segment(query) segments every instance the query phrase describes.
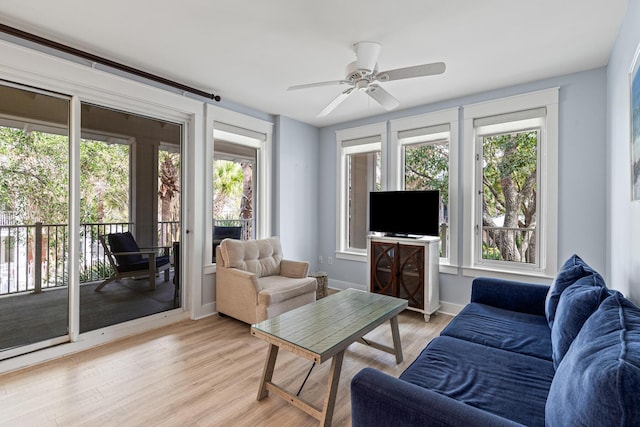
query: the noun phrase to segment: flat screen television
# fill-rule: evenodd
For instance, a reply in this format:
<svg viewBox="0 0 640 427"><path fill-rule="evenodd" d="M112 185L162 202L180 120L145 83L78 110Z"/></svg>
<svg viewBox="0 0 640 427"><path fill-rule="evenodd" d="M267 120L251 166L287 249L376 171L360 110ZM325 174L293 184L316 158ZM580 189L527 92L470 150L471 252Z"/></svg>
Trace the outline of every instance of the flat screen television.
<svg viewBox="0 0 640 427"><path fill-rule="evenodd" d="M370 192L369 203L369 231L382 233L386 235L401 236L439 236L439 190L421 190L419 191L390 191Z"/></svg>

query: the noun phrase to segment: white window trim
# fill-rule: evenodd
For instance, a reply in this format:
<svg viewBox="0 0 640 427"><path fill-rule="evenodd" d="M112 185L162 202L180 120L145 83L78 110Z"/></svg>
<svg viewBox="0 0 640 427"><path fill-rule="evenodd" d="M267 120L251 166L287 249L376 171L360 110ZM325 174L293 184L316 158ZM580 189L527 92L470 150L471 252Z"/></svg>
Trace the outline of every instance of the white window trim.
<svg viewBox="0 0 640 427"><path fill-rule="evenodd" d="M458 129L459 107L398 119L390 121L390 136L389 165L390 169L389 180L389 190L403 190L403 184L402 149L405 144L399 138L400 133L407 130L445 124L449 124L449 204L449 233L450 237L449 258L440 258L440 272L458 274L458 244L459 238L458 197L459 186L458 182L459 170L458 166L459 146Z"/></svg>
<svg viewBox="0 0 640 427"><path fill-rule="evenodd" d="M463 175L464 199L463 240L463 275L468 276L486 275L494 277L511 278L515 276L534 279L554 277L557 270L558 181L558 109L559 87L548 89L510 97L464 106L463 114L464 120ZM539 193L539 221L537 231L540 252L539 267L533 269L529 266L482 264L476 263L476 233L475 233L477 201L475 195L478 178L474 172L476 167L475 158L479 154L474 119L532 109L546 106L546 126L542 129L543 134L539 148L540 189Z"/></svg>
<svg viewBox="0 0 640 427"><path fill-rule="evenodd" d="M386 122L378 123L336 131L337 175L336 225L336 258L363 262L367 262L367 253L366 249L359 251L349 249L347 244L348 224L346 219L348 202L347 204L348 195L346 188L346 155L360 152L373 151L371 150L379 147L381 154L381 180L382 190L386 189L385 179L387 162L386 158L387 136L387 126ZM380 143L343 147L343 142L346 141L370 137L380 137Z"/></svg>
<svg viewBox="0 0 640 427"><path fill-rule="evenodd" d="M211 177L213 172L214 134L216 127L216 122L241 128L257 134L264 135L264 140L240 137L234 142L257 149L257 166L258 172L256 193L256 229L256 238L265 238L271 236L271 180L269 176L271 169L273 124L244 114L218 107L210 104L206 104L205 111L205 132L206 136L205 153L205 177ZM210 215L206 215L204 227L205 232L203 257L204 273L209 274L215 272L215 265L212 261L213 257L212 249L213 245L213 225ZM213 208L213 197L207 196L204 203L206 212L211 213ZM213 182L209 179L204 187L207 195L213 194Z"/></svg>

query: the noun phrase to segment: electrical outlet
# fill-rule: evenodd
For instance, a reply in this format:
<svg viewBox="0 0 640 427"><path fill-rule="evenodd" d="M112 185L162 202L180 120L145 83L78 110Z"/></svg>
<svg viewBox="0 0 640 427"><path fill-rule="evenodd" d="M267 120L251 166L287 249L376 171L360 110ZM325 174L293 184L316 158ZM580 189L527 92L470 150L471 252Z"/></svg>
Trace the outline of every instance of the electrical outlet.
<svg viewBox="0 0 640 427"><path fill-rule="evenodd" d="M323 257L321 254L318 258L319 264L323 264Z"/></svg>
<svg viewBox="0 0 640 427"><path fill-rule="evenodd" d="M331 264L329 265L333 264L333 259L332 257L328 257L327 260L328 264Z"/></svg>

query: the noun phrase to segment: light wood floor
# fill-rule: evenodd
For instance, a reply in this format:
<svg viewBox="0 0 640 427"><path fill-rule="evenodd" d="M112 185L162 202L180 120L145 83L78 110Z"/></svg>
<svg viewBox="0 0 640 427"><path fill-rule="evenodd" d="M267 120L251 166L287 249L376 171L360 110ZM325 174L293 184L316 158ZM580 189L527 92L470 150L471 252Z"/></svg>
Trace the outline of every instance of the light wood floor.
<svg viewBox="0 0 640 427"><path fill-rule="evenodd" d="M0 376L0 426L257 426L298 427L319 425L316 420L273 394L259 402L255 399L267 352L267 343L250 335L250 326L236 320L215 315L198 321L188 321L128 338L64 358ZM369 365L397 377L410 364L429 341L440 333L452 317L441 314L432 316L430 323L425 323L420 313L405 311L399 315L399 326L404 356L403 364L396 365L394 356L357 343L352 344L345 354L332 426L350 426L350 379L361 369ZM293 393L297 391L310 367L310 363L281 349L272 381ZM314 368L300 396L320 408L324 394L330 361ZM392 346L390 328L387 322L366 336Z"/></svg>

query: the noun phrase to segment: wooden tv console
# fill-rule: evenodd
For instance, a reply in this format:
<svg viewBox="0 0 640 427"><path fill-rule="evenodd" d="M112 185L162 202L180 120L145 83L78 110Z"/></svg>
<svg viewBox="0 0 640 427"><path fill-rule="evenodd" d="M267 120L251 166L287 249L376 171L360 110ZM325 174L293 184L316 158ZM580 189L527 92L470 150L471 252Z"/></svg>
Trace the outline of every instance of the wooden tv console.
<svg viewBox="0 0 640 427"><path fill-rule="evenodd" d="M408 309L423 313L426 322L430 321L430 316L440 308L439 291L439 238L428 236L417 238L394 237L371 234L367 236L368 244L368 283L370 292L401 298L408 300Z"/></svg>

